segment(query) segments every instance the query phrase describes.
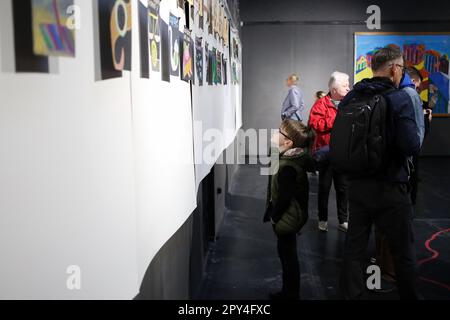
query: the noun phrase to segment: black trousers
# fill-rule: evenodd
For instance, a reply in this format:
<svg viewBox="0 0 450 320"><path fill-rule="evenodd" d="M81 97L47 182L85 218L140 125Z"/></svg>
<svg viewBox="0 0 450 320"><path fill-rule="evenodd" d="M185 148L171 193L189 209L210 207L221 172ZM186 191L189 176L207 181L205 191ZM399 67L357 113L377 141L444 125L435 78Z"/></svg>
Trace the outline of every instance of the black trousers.
<svg viewBox="0 0 450 320"><path fill-rule="evenodd" d="M419 156L414 156L413 159L414 170L412 171L410 179L410 187L411 199L413 206L415 206L417 202L417 198L419 181Z"/></svg>
<svg viewBox="0 0 450 320"><path fill-rule="evenodd" d="M406 184L393 183L384 181L366 180L350 181L349 192L349 211L350 217L344 253L344 260L341 278L341 289L346 299L363 299L367 291L364 274L366 270L362 270L362 262L367 261L366 251L373 224L386 236L393 259L397 280L398 289L401 299L418 299L417 284L417 272L412 225L412 207Z"/></svg>
<svg viewBox="0 0 450 320"><path fill-rule="evenodd" d="M336 199L338 218L340 224L348 221L348 183L346 178L344 175L337 172L333 169L328 161L324 161L319 164L319 180L318 203L319 221L328 221L328 208L329 196L333 180L335 185L336 195Z"/></svg>
<svg viewBox="0 0 450 320"><path fill-rule="evenodd" d="M297 250L297 237L296 233L291 235L277 235L278 241L277 248L282 267L282 280L283 284L282 291L283 296L290 299L298 299L299 295L300 287L300 271Z"/></svg>

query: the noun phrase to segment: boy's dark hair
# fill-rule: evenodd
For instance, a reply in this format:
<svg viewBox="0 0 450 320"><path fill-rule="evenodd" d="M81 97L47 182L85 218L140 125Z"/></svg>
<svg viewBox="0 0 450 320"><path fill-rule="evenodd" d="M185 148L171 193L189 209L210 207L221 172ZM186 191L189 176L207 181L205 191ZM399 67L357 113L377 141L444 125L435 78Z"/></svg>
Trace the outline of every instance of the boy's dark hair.
<svg viewBox="0 0 450 320"><path fill-rule="evenodd" d="M406 68L406 70L407 73L412 79L416 79L421 81L421 82L423 81L423 77L418 69L414 67L410 67Z"/></svg>
<svg viewBox="0 0 450 320"><path fill-rule="evenodd" d="M371 66L373 71L375 71L375 72L379 70L383 67L389 62L402 58L402 55L401 50L395 47L389 46L384 48L383 48L376 51L373 56Z"/></svg>

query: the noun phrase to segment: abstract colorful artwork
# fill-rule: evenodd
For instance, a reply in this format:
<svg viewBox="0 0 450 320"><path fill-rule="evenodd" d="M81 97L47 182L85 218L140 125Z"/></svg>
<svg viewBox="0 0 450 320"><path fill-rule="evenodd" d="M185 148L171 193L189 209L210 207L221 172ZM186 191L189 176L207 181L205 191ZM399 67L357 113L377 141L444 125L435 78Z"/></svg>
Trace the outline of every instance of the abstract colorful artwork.
<svg viewBox="0 0 450 320"><path fill-rule="evenodd" d="M171 54L170 58L171 64L171 72L170 72L172 76L180 76L180 49L181 45L180 44L181 34L179 30L179 19L176 15L170 14L169 21L169 38L171 46Z"/></svg>
<svg viewBox="0 0 450 320"><path fill-rule="evenodd" d="M449 61L450 49L450 34L412 34L378 33L355 33L355 83L360 81L365 78L369 78L373 76L371 68L371 60L373 55L376 50L387 46L396 46L402 50L405 60L405 66L415 66L421 73L424 80L422 84L420 94L423 101L428 103L429 107L432 108L435 115L450 115L450 105L449 101L450 85Z"/></svg>
<svg viewBox="0 0 450 320"><path fill-rule="evenodd" d="M195 61L196 67L197 77L199 86L203 86L203 69L204 71L203 65L204 61L204 56L202 42L202 38L196 37L195 46L196 52L195 56L196 58L196 63Z"/></svg>
<svg viewBox="0 0 450 320"><path fill-rule="evenodd" d="M149 24L148 26L149 40L151 63L152 71L158 72L160 71L161 51L161 44L160 21L159 14L160 4L160 0L149 0L148 5Z"/></svg>
<svg viewBox="0 0 450 320"><path fill-rule="evenodd" d="M75 35L73 22L73 18L68 15L68 8L74 4L73 0L32 0L33 41L33 47L35 55L50 56L62 56L75 57Z"/></svg>
<svg viewBox="0 0 450 320"><path fill-rule="evenodd" d="M183 43L182 68L182 80L187 81L185 82L194 81L194 56L193 51L194 51L192 38L191 36L191 32L187 29L186 28L184 32Z"/></svg>
<svg viewBox="0 0 450 320"><path fill-rule="evenodd" d="M14 46L15 70L17 72L50 73L49 64L49 58L46 56L39 56L34 53L33 46L32 17L32 5L31 0L24 1L12 1L14 36Z"/></svg>
<svg viewBox="0 0 450 320"><path fill-rule="evenodd" d="M110 22L111 38L111 44L113 56L113 62L115 69L119 71L126 70L131 70L131 32L132 26L131 1L127 0L116 0L114 3L111 14Z"/></svg>
<svg viewBox="0 0 450 320"><path fill-rule="evenodd" d="M131 71L131 49L132 19L131 4L130 0L98 0L99 21L100 47L101 67L102 79L108 79L122 76L122 71L126 70Z"/></svg>

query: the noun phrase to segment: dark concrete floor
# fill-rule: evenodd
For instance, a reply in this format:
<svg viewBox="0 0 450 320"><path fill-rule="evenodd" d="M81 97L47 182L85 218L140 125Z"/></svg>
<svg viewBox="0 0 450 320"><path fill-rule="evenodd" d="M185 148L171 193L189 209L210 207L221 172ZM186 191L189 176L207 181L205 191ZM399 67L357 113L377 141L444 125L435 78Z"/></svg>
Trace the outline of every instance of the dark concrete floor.
<svg viewBox="0 0 450 320"><path fill-rule="evenodd" d="M260 175L260 166L244 165L238 169L231 190L231 206L228 211L216 241L211 244L205 275L198 299L207 300L254 300L267 299L268 293L279 290L281 286L281 267L276 252L276 240L270 225L261 223L265 205L267 178ZM450 226L450 158L423 158L421 162L421 177L420 191L414 224L416 241L417 257L420 265L420 289L425 299L450 299ZM339 293L337 287L345 234L337 230L337 225L334 190L330 197L329 233L317 232L317 177L311 175L310 219L298 240L298 246L301 274L301 298L307 300L339 299ZM371 293L369 299L395 299L399 297L395 291L390 293ZM374 254L374 244L372 240L368 250L368 257ZM433 238L427 250L425 242ZM424 260L433 256L439 255L433 260Z"/></svg>

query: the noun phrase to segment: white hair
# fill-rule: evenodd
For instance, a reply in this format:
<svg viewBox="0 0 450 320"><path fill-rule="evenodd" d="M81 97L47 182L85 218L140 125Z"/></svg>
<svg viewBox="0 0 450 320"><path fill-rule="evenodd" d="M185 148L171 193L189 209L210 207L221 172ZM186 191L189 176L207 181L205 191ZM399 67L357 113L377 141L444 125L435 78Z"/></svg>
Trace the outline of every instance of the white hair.
<svg viewBox="0 0 450 320"><path fill-rule="evenodd" d="M349 75L341 72L336 71L332 73L329 82L329 89L330 91L335 88L338 83L341 83L345 81L349 81Z"/></svg>

